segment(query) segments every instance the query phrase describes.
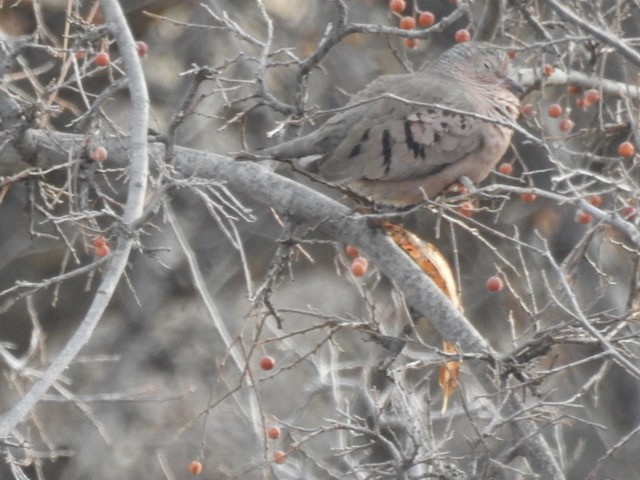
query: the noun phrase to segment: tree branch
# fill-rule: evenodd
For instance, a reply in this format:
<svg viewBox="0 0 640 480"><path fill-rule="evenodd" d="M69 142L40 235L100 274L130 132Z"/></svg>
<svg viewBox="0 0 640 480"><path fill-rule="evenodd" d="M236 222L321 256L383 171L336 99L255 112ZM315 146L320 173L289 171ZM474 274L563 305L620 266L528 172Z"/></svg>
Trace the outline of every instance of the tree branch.
<svg viewBox="0 0 640 480"><path fill-rule="evenodd" d="M101 0L101 6L108 21L112 23L113 31L121 51L125 69L129 78L129 88L133 109L131 135L129 140L130 172L129 190L122 220L125 225L131 223L142 214L148 174L148 154L146 134L148 121L148 96L144 77L133 38L117 0ZM109 303L127 264L131 248L134 240L124 232L120 236L117 246L107 267L103 279L83 320L66 345L49 366L40 378L14 407L0 418L0 439L8 438L16 427L29 413L36 404L56 381L88 341ZM77 139L78 144L83 144Z"/></svg>

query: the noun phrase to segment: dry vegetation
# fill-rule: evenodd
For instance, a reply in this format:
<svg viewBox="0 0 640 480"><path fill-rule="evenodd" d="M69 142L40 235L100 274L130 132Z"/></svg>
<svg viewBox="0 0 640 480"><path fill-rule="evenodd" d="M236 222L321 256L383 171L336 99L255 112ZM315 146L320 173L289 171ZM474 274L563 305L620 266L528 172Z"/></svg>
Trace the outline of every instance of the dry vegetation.
<svg viewBox="0 0 640 480"><path fill-rule="evenodd" d="M637 328L640 268L639 191L639 0L581 1L527 0L299 0L118 1L25 0L1 3L0 178L0 365L3 377L0 393L0 478L23 480L140 478L279 479L573 479L636 478L640 437L640 369ZM239 151L251 152L313 130L377 75L418 69L444 49L469 38L489 40L511 52L520 82L527 88L512 147L495 172L473 192L455 192L404 211L358 209L348 195L292 171L290 165L232 159ZM424 258L429 247L443 256L435 273ZM452 374L446 396L438 381Z"/></svg>

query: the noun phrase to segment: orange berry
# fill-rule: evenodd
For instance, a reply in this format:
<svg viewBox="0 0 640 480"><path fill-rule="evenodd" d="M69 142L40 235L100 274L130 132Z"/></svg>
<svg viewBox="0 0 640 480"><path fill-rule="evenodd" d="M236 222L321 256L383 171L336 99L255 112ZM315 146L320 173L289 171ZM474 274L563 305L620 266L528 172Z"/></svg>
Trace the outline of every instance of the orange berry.
<svg viewBox="0 0 640 480"><path fill-rule="evenodd" d="M261 368L266 371L272 370L273 369L275 365L275 361L273 357L269 356L265 356L261 358L259 363Z"/></svg>
<svg viewBox="0 0 640 480"><path fill-rule="evenodd" d="M266 433L268 438L272 439L273 440L279 439L281 436L281 430L278 426L273 426L268 428Z"/></svg>
<svg viewBox="0 0 640 480"><path fill-rule="evenodd" d="M570 119L567 118L562 120L559 124L559 129L563 132L568 132L572 130L576 124Z"/></svg>
<svg viewBox="0 0 640 480"><path fill-rule="evenodd" d="M348 244L345 248L345 253L348 257L353 258L359 256L359 251L356 247L349 245Z"/></svg>
<svg viewBox="0 0 640 480"><path fill-rule="evenodd" d="M634 156L635 152L635 148L633 144L627 141L620 144L618 148L618 154L621 156L626 158Z"/></svg>
<svg viewBox="0 0 640 480"><path fill-rule="evenodd" d="M594 217L590 214L581 210L579 210L576 214L575 220L577 223L584 224L588 224L592 222Z"/></svg>
<svg viewBox="0 0 640 480"><path fill-rule="evenodd" d="M599 195L593 195L588 197L587 196L587 201L592 205L596 207L600 207L603 202L602 197Z"/></svg>
<svg viewBox="0 0 640 480"><path fill-rule="evenodd" d="M554 67L553 66L549 64L545 64L543 67L543 71L544 75L548 77L552 75L554 71Z"/></svg>
<svg viewBox="0 0 640 480"><path fill-rule="evenodd" d="M571 84L567 86L567 89L568 93L572 94L576 94L580 92L580 88L578 86Z"/></svg>
<svg viewBox="0 0 640 480"><path fill-rule="evenodd" d="M592 89L585 91L584 96L585 105L589 106L598 102L601 100L601 95L599 91L595 89Z"/></svg>
<svg viewBox="0 0 640 480"><path fill-rule="evenodd" d="M499 166L498 170L501 174L509 176L512 175L514 168L513 170L513 165L509 163L503 163Z"/></svg>
<svg viewBox="0 0 640 480"><path fill-rule="evenodd" d="M411 16L405 16L400 19L399 26L401 29L410 30L414 29L416 25L416 23L415 19Z"/></svg>
<svg viewBox="0 0 640 480"><path fill-rule="evenodd" d="M469 201L463 201L458 207L458 213L464 216L468 217L472 217L474 213L474 205Z"/></svg>
<svg viewBox="0 0 640 480"><path fill-rule="evenodd" d="M94 60L93 60L96 65L104 67L105 66L109 65L110 61L110 57L108 53L104 51L101 51L95 55Z"/></svg>
<svg viewBox="0 0 640 480"><path fill-rule="evenodd" d="M274 451L272 455L273 461L277 464L281 464L285 463L286 459L287 456L285 452L279 451Z"/></svg>
<svg viewBox="0 0 640 480"><path fill-rule="evenodd" d="M486 288L491 292L498 292L502 290L504 286L504 283L502 279L498 276L492 276L487 279L487 280L485 284Z"/></svg>
<svg viewBox="0 0 640 480"><path fill-rule="evenodd" d="M203 470L203 466L201 462L197 461L193 461L189 463L188 468L189 473L194 474L192 475L197 475L201 474Z"/></svg>
<svg viewBox="0 0 640 480"><path fill-rule="evenodd" d="M526 116L526 115L530 115L533 111L533 106L531 103L527 103L521 107L521 113Z"/></svg>
<svg viewBox="0 0 640 480"><path fill-rule="evenodd" d="M548 111L548 115L553 118L557 118L562 115L563 110L561 106L558 104L553 104L549 106Z"/></svg>
<svg viewBox="0 0 640 480"><path fill-rule="evenodd" d="M404 41L406 47L412 49L416 47L418 43L417 39L409 38L405 38Z"/></svg>
<svg viewBox="0 0 640 480"><path fill-rule="evenodd" d="M404 11L406 7L406 2L403 0L391 0L389 4L389 10L396 13L400 13Z"/></svg>
<svg viewBox="0 0 640 480"><path fill-rule="evenodd" d="M96 148L95 148L91 154L91 159L96 162L102 162L106 160L108 156L108 152L106 148L104 146L100 146Z"/></svg>
<svg viewBox="0 0 640 480"><path fill-rule="evenodd" d="M111 251L109 246L105 244L103 245L98 245L94 246L94 252L96 256L101 258L107 256L110 252Z"/></svg>
<svg viewBox="0 0 640 480"><path fill-rule="evenodd" d="M103 235L99 235L93 239L93 243L92 241L94 247L101 247L107 245L107 242L104 236Z"/></svg>
<svg viewBox="0 0 640 480"><path fill-rule="evenodd" d="M418 24L422 27L428 27L432 26L435 22L435 15L432 13L428 11L423 11L425 12L421 12L418 18Z"/></svg>
<svg viewBox="0 0 640 480"><path fill-rule="evenodd" d="M359 256L354 259L351 264L350 269L352 274L356 277L361 277L365 275L368 269L369 262L365 257Z"/></svg>
<svg viewBox="0 0 640 480"><path fill-rule="evenodd" d="M527 203L530 203L536 200L537 196L536 194L532 193L522 193L520 196L521 200Z"/></svg>
<svg viewBox="0 0 640 480"><path fill-rule="evenodd" d="M146 56L148 52L148 45L143 41L138 41L136 42L136 46L138 53L138 55L142 57Z"/></svg>
<svg viewBox="0 0 640 480"><path fill-rule="evenodd" d="M461 43L468 42L471 38L470 32L466 29L459 29L455 34L454 38L456 43Z"/></svg>

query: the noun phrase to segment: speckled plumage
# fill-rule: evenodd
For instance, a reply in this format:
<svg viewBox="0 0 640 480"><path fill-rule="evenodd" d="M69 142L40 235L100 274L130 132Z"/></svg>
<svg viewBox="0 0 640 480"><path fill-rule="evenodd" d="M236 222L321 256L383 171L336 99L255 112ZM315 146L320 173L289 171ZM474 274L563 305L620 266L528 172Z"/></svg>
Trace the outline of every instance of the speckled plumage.
<svg viewBox="0 0 640 480"><path fill-rule="evenodd" d="M500 120L515 120L519 114L518 85L508 78L512 68L505 52L486 43L470 42L452 47L421 71L414 73L381 76L352 98L344 111L337 114L316 130L306 136L263 150L263 154L278 159L301 159L297 165L329 183L346 186L355 192L379 203L402 206L418 203L426 197L433 198L462 176L479 183L490 173L507 149L513 136L511 129L467 115L444 110L434 105ZM391 95L404 99L387 98Z"/></svg>

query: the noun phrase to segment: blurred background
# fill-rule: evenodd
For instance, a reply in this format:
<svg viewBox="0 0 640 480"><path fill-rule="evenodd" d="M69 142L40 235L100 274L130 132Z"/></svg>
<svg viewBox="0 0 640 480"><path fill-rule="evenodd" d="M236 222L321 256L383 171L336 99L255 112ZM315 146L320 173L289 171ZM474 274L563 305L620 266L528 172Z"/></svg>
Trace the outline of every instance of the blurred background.
<svg viewBox="0 0 640 480"><path fill-rule="evenodd" d="M395 287L371 265L363 276L354 276L344 245L282 223L276 211L215 184L176 189L146 226L109 308L88 346L18 430L22 436L3 446L2 478L41 479L191 478L197 461L207 479L310 478L399 478L393 452L402 452L416 478L481 478L486 470L500 478L529 478L527 463L510 455L515 440L506 426L492 424L497 413L463 364L457 389L442 414L443 395L438 383L443 340L425 319L414 316ZM506 1L494 28L494 42L513 52L515 69L531 73L520 126L538 140L516 133L513 146L501 163L512 165L483 182L515 188L499 194L471 196L473 216L459 214L460 196L442 199L442 209L422 209L403 217L403 226L440 250L454 275L465 315L499 353L519 361L505 387L521 392L568 478L636 478L639 380L619 367L576 319L586 317L621 354L636 360L637 248L614 223L586 217L582 199L610 217L635 223L637 156L620 154L620 143L637 144L638 96L633 94L640 66L623 56L618 44L605 44L556 16L547 1ZM184 116L175 132L175 144L225 155L242 150L252 151L314 129L327 118L321 111L337 108L377 76L419 69L453 43L457 31L477 32L486 5L448 0L410 0L400 14L392 11L387 0L348 0L343 3L324 0L243 0L175 1L121 2L134 37L149 46L143 61L151 102L151 135L166 132L179 113ZM38 283L95 260L95 235L116 239L117 225L106 206L117 212L125 196L126 174L106 162L98 168L83 158L74 174L64 169L3 184L0 196L0 343L2 347L1 411L8 411L64 345L85 314L99 281L100 270L52 285ZM18 101L31 127L81 134L91 142L108 137L125 138L132 117L127 89L110 90L125 74L97 3L66 0L28 0L0 7L3 53L3 92ZM617 0L609 5L575 5L578 16L621 42L636 35L640 16L634 1ZM432 11L437 22L411 49L402 36L368 32ZM342 38L302 79L300 68L341 20L372 27ZM621 96L599 86L603 77L629 87ZM489 292L485 281L496 275L506 284L500 292ZM99 51L109 52L111 65L96 69L94 59ZM558 77L564 71L580 72L582 81L568 82ZM586 90L598 90L601 98L585 106ZM537 188L537 198L522 196L516 188ZM459 18L443 29L438 22L457 13ZM227 206L231 200L243 205L243 216ZM275 439L264 433L276 425L281 430ZM281 174L309 182L278 165ZM266 356L276 361L274 369L264 370ZM554 103L562 108L559 116L548 113ZM345 203L339 192L321 191ZM262 48L270 53L261 71ZM291 248L291 238L304 240Z"/></svg>

